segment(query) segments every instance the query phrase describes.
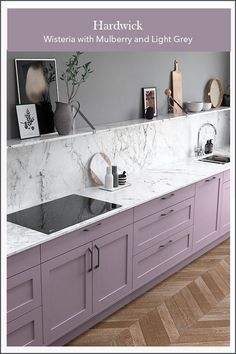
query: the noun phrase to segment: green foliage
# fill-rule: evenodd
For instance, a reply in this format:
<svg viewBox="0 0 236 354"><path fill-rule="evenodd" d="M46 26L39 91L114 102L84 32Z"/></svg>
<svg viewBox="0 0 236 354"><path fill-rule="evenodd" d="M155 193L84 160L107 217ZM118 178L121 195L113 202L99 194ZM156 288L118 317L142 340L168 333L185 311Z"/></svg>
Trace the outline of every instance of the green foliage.
<svg viewBox="0 0 236 354"><path fill-rule="evenodd" d="M91 62L88 62L82 65L79 64L80 58L80 56L84 53L80 52L76 52L76 53L72 55L66 63L66 70L61 73L60 79L65 82L67 90L68 102L69 103L73 101L78 92L78 90L81 84L85 82L89 76L93 71L91 68Z"/></svg>

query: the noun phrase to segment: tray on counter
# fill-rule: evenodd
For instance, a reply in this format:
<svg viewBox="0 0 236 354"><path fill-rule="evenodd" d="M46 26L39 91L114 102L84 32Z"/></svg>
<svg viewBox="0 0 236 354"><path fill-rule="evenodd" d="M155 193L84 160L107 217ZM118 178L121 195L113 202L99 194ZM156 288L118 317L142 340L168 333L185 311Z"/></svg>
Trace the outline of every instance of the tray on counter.
<svg viewBox="0 0 236 354"><path fill-rule="evenodd" d="M107 191L114 192L127 187L131 186L131 184L129 183L127 183L123 185L120 185L117 187L110 189L109 189L104 186L100 186L99 189L105 190Z"/></svg>

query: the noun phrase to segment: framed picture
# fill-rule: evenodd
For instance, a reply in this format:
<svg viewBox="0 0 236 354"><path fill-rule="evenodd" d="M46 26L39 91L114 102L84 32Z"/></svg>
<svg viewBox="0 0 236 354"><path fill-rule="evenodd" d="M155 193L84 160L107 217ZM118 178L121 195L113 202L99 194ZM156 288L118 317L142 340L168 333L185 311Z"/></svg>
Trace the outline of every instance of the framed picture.
<svg viewBox="0 0 236 354"><path fill-rule="evenodd" d="M58 87L56 63L56 59L15 59L16 78L19 104L35 104L38 120L40 134L45 134L54 132L54 122L53 117L56 105L55 101L59 101L58 92Z"/></svg>
<svg viewBox="0 0 236 354"><path fill-rule="evenodd" d="M149 87L147 88L143 88L143 109L144 117L146 117L146 113L148 108L151 107L153 108L153 115L156 116L157 116L157 99L156 88L154 87Z"/></svg>
<svg viewBox="0 0 236 354"><path fill-rule="evenodd" d="M31 104L27 105L16 105L17 116L20 134L20 138L23 139L35 137L37 137L40 135L37 117L36 108L35 104Z"/></svg>

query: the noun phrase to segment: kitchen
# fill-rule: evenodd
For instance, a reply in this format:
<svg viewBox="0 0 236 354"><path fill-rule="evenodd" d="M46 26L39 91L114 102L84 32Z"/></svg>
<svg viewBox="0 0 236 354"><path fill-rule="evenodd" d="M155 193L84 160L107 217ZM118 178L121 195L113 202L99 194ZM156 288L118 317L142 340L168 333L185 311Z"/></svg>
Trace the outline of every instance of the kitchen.
<svg viewBox="0 0 236 354"><path fill-rule="evenodd" d="M78 345L85 331L119 312L137 298L146 295L152 289L200 259L229 240L230 220L230 108L226 103L229 81L229 52L178 53L170 52L115 53L83 53L80 57L82 64L91 63L88 69L89 74L79 91L79 109L95 130L77 113L73 130L63 135L54 131L27 139L20 139L15 108L18 102L15 67L15 59L28 60L43 60L56 58L58 101L65 102L67 95L66 88L61 77L71 53L19 53L9 52L8 57L8 118L7 177L7 202L8 310L8 346L47 346ZM164 90L168 87L176 98L171 75L177 57L182 73L182 103L186 111L186 101L206 101L205 92L211 79L215 85L220 84L216 104L208 110L170 112L175 102L165 95ZM144 119L143 88L156 88L156 114L150 119ZM106 188L105 181L106 167L117 166L119 176L125 170L128 179L117 188ZM206 142L211 140L214 147L206 152ZM226 336L218 345L227 345L230 338ZM160 339L155 342L146 341L146 346L161 343ZM169 345L175 345L177 341L170 336ZM215 94L209 97L210 103L215 102ZM211 297L217 305L217 296L213 293Z"/></svg>

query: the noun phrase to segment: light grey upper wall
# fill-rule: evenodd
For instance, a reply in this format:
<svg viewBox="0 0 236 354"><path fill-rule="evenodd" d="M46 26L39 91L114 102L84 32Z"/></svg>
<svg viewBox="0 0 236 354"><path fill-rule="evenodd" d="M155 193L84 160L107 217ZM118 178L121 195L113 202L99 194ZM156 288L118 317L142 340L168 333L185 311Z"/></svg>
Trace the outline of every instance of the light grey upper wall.
<svg viewBox="0 0 236 354"><path fill-rule="evenodd" d="M81 110L95 126L102 123L123 121L142 117L142 87L157 87L157 92L158 110L162 113L167 113L167 100L164 94L164 89L171 86L171 72L174 68L174 60L179 58L183 79L183 101L198 100L202 100L205 86L208 80L212 78L218 78L222 83L224 91L230 82L230 58L229 53L217 52L137 52L130 53L124 52L115 53L115 52L92 53L84 53L81 57L81 64L91 60L94 71L85 83L80 87L79 98L81 105ZM64 69L66 61L72 53L65 52L61 53L30 53L8 52L8 85L7 89L8 103L8 110L7 114L8 126L8 138L19 137L16 115L14 106L18 103L14 62L14 58L56 58L57 62L58 77ZM66 102L65 84L58 78L60 101ZM81 120L77 120L77 126L80 127L87 125Z"/></svg>

